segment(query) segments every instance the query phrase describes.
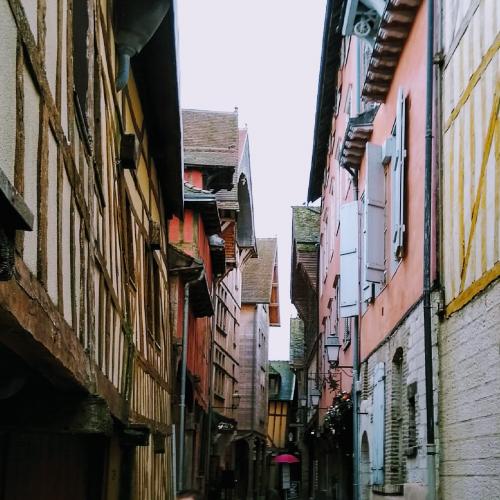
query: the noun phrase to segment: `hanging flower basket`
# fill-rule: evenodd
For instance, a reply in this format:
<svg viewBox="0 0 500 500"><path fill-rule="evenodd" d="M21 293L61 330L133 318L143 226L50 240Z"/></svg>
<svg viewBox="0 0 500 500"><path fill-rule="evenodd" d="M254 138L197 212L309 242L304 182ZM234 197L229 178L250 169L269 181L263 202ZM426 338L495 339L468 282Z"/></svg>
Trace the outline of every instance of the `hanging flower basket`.
<svg viewBox="0 0 500 500"><path fill-rule="evenodd" d="M337 443L343 442L347 443L351 442L352 432L353 406L351 394L344 391L334 396L332 404L328 409L325 416L323 424L325 431L337 441Z"/></svg>

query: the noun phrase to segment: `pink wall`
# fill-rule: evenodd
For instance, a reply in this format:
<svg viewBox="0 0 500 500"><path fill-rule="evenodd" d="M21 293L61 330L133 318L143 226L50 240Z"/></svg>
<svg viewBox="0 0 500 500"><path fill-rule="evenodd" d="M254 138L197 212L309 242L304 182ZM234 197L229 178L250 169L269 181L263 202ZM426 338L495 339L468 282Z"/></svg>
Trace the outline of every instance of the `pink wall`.
<svg viewBox="0 0 500 500"><path fill-rule="evenodd" d="M374 124L374 131L370 141L380 145L390 135L395 119L395 106L398 89L402 85L407 96L407 143L407 158L405 170L406 180L405 256L402 260L398 269L374 303L370 305L361 322L361 359L365 358L391 331L406 312L421 297L423 282L423 213L425 142L425 44L421 41L426 39L425 1L420 8L400 59L386 103L379 109ZM360 186L364 186L365 166L364 161L361 170L361 179Z"/></svg>
<svg viewBox="0 0 500 500"><path fill-rule="evenodd" d="M380 106L374 122L374 129L370 142L381 145L392 132L396 112L395 107L398 88L402 86L407 96L407 143L405 224L406 222L405 245L406 253L395 274L361 318L361 359L365 359L391 331L406 312L420 298L422 291L423 225L423 199L425 132L425 46L426 23L424 2L420 8L404 49L385 103ZM345 112L348 85L354 84L355 72L355 43L352 39L346 64L339 72L339 81L342 85L342 95L339 114L332 124L332 131L335 130L335 142L328 161L327 181L323 187L321 230L324 246L328 232L332 238L333 256L328 265L327 277L324 281L323 264L320 264L320 278L319 317L320 331L324 332L326 327L322 320L329 314L328 304L336 311L336 298L333 286L335 277L339 274L339 236L336 223L337 197L342 204L353 200L353 190L349 174L338 166L335 156L339 140L343 139L348 118ZM352 346L341 351L339 360L342 365L352 365ZM365 173L365 158L360 168L359 185L359 197L364 193ZM326 372L328 368L324 359L323 344L321 341L318 350L321 372ZM342 390L351 390L352 378L342 376ZM331 401L331 393L323 390L323 400L319 406L327 406ZM341 342L343 338L344 319L338 319L338 332ZM325 223L325 213L329 213L328 224Z"/></svg>

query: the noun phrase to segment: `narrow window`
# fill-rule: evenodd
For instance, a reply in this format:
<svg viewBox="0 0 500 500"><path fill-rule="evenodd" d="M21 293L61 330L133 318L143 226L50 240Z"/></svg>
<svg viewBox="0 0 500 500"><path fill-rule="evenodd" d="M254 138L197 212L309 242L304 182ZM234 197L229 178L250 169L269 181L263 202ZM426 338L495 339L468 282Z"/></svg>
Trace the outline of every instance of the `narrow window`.
<svg viewBox="0 0 500 500"><path fill-rule="evenodd" d="M154 258L154 254L148 245L146 245L145 255L146 271L145 275L146 279L145 290L147 330L151 339L155 341L158 347L160 346L161 336L161 319L160 296L160 280L158 264Z"/></svg>
<svg viewBox="0 0 500 500"><path fill-rule="evenodd" d="M86 115L87 107L87 95L89 78L87 44L89 25L88 4L88 0L78 0L73 3L73 16L72 21L73 43L73 73L75 97L77 110L87 129L88 129L88 123Z"/></svg>
<svg viewBox="0 0 500 500"><path fill-rule="evenodd" d="M407 388L408 402L408 445L406 451L406 456L411 458L416 456L417 452L417 437L416 414L416 405L417 383L415 382L407 386L409 387Z"/></svg>

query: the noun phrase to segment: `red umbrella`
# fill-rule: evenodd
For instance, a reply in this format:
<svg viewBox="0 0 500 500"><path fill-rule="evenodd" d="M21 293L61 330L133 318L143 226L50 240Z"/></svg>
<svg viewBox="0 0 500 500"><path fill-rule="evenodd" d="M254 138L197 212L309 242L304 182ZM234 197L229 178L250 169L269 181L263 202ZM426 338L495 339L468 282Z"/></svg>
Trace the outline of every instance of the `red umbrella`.
<svg viewBox="0 0 500 500"><path fill-rule="evenodd" d="M289 463L287 464L294 463L298 463L299 459L295 456L290 454L282 454L275 456L273 459L274 462L279 463Z"/></svg>

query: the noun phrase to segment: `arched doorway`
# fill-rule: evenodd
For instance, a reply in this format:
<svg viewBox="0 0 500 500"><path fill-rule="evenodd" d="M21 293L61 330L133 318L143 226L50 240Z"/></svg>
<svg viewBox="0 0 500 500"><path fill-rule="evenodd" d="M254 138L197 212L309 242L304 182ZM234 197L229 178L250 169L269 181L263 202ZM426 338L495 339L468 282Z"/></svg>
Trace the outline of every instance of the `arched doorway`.
<svg viewBox="0 0 500 500"><path fill-rule="evenodd" d="M369 444L368 437L366 432L364 432L362 437L360 459L360 486L361 500L369 500L371 497L370 493L371 475L370 455L369 450Z"/></svg>

